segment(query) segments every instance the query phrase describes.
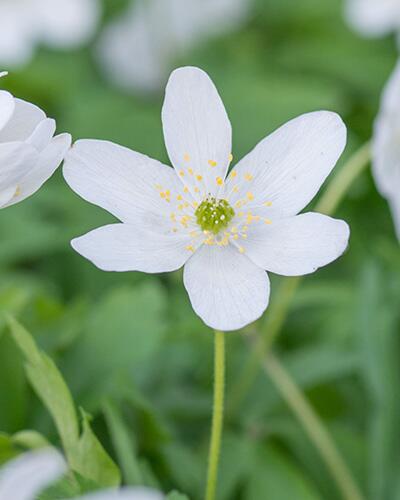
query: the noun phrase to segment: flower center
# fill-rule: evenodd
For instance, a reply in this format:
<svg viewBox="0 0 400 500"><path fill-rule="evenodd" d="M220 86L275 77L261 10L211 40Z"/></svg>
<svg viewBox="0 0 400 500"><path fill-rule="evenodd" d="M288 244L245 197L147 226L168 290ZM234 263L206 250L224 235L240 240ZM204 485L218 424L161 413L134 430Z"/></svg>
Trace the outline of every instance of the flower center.
<svg viewBox="0 0 400 500"><path fill-rule="evenodd" d="M218 199L210 196L200 203L195 212L197 223L203 231L209 231L217 235L221 230L226 229L233 218L235 214L233 209L225 199Z"/></svg>

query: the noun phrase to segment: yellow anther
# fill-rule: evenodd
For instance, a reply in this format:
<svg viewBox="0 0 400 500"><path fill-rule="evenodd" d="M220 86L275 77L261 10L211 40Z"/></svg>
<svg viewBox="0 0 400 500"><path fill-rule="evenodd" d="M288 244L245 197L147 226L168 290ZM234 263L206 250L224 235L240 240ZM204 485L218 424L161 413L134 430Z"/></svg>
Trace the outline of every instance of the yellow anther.
<svg viewBox="0 0 400 500"><path fill-rule="evenodd" d="M254 199L254 194L251 192L247 192L246 196L249 201L255 200Z"/></svg>
<svg viewBox="0 0 400 500"><path fill-rule="evenodd" d="M161 198L165 198L166 196L165 192L160 192L160 196Z"/></svg>
<svg viewBox="0 0 400 500"><path fill-rule="evenodd" d="M199 233L196 231L192 231L189 233L192 238L196 238L197 237Z"/></svg>
<svg viewBox="0 0 400 500"><path fill-rule="evenodd" d="M245 253L245 250L243 246L239 246L238 248L240 253L243 253L241 254Z"/></svg>
<svg viewBox="0 0 400 500"><path fill-rule="evenodd" d="M157 190L162 190L162 186L160 184L156 184L155 187Z"/></svg>
<svg viewBox="0 0 400 500"><path fill-rule="evenodd" d="M231 229L232 234L233 233L237 233L238 232L238 228L235 226L234 225Z"/></svg>
<svg viewBox="0 0 400 500"><path fill-rule="evenodd" d="M246 173L245 176L244 176L247 181L249 181L253 180L253 175L249 173Z"/></svg>
<svg viewBox="0 0 400 500"><path fill-rule="evenodd" d="M192 168L188 168L188 173L191 175L193 175L194 172Z"/></svg>
<svg viewBox="0 0 400 500"><path fill-rule="evenodd" d="M189 160L190 162L190 155L187 153L185 153L183 157L184 161L188 162Z"/></svg>
<svg viewBox="0 0 400 500"><path fill-rule="evenodd" d="M183 177L185 175L184 170L180 170L179 173L180 176Z"/></svg>
<svg viewBox="0 0 400 500"><path fill-rule="evenodd" d="M217 185L222 186L224 182L222 178L221 177L217 177L216 180Z"/></svg>
<svg viewBox="0 0 400 500"><path fill-rule="evenodd" d="M189 193L189 189L188 186L185 186L184 188L184 192L187 193Z"/></svg>
<svg viewBox="0 0 400 500"><path fill-rule="evenodd" d="M176 228L174 228L172 229L174 233L178 232L178 229Z"/></svg>
<svg viewBox="0 0 400 500"><path fill-rule="evenodd" d="M267 201L262 204L267 207L271 207L272 206L272 202L271 201Z"/></svg>
<svg viewBox="0 0 400 500"><path fill-rule="evenodd" d="M212 167L215 167L217 164L217 162L213 160L208 160L208 164Z"/></svg>
<svg viewBox="0 0 400 500"><path fill-rule="evenodd" d="M238 234L234 234L233 237L234 240L238 240L239 239L239 235Z"/></svg>
<svg viewBox="0 0 400 500"><path fill-rule="evenodd" d="M243 233L242 235L241 233L241 237L244 239L247 239L247 233Z"/></svg>
<svg viewBox="0 0 400 500"><path fill-rule="evenodd" d="M233 179L237 177L237 171L235 170L233 170L230 175L231 178Z"/></svg>
<svg viewBox="0 0 400 500"><path fill-rule="evenodd" d="M199 181L200 181L204 178L200 175L196 175L196 179Z"/></svg>
<svg viewBox="0 0 400 500"><path fill-rule="evenodd" d="M233 160L233 156L232 152L229 156L229 162L232 162Z"/></svg>
<svg viewBox="0 0 400 500"><path fill-rule="evenodd" d="M178 201L184 200L183 199L182 195L177 195L177 197L176 197Z"/></svg>
<svg viewBox="0 0 400 500"><path fill-rule="evenodd" d="M271 219L265 218L264 220L265 224L271 224L272 223Z"/></svg>
<svg viewBox="0 0 400 500"><path fill-rule="evenodd" d="M185 202L184 205L185 209L186 208L190 206L189 202Z"/></svg>
<svg viewBox="0 0 400 500"><path fill-rule="evenodd" d="M184 207L184 205L183 204L179 204L177 208L178 208L179 211L182 211Z"/></svg>
<svg viewBox="0 0 400 500"><path fill-rule="evenodd" d="M233 192L237 193L239 191L239 187L237 185L233 187Z"/></svg>
<svg viewBox="0 0 400 500"><path fill-rule="evenodd" d="M238 215L238 217L243 217L244 216L244 212L240 212L236 215Z"/></svg>
<svg viewBox="0 0 400 500"><path fill-rule="evenodd" d="M199 193L200 191L198 187L195 187L194 190L194 192Z"/></svg>
<svg viewBox="0 0 400 500"><path fill-rule="evenodd" d="M175 222L176 221L176 217L175 213L171 213L170 215L170 219Z"/></svg>
<svg viewBox="0 0 400 500"><path fill-rule="evenodd" d="M248 226L243 226L242 230L244 231L242 232L247 232L248 230Z"/></svg>
<svg viewBox="0 0 400 500"><path fill-rule="evenodd" d="M192 207L196 209L199 205L197 202L193 202L192 205Z"/></svg>
<svg viewBox="0 0 400 500"><path fill-rule="evenodd" d="M184 248L186 248L186 250L193 252L194 252L195 249L194 249L193 245L188 245Z"/></svg>
<svg viewBox="0 0 400 500"><path fill-rule="evenodd" d="M237 208L241 208L244 204L244 201L243 200L239 200L235 203L235 207Z"/></svg>

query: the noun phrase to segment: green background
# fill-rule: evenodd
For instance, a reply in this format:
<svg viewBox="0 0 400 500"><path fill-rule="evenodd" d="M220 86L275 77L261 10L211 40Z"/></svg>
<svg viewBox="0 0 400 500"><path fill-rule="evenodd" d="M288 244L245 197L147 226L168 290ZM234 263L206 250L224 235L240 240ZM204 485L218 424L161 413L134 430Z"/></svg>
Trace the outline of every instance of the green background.
<svg viewBox="0 0 400 500"><path fill-rule="evenodd" d="M192 312L180 272L156 276L137 273L103 273L71 250L70 239L113 220L109 214L80 200L63 181L60 169L41 191L22 204L0 211L0 311L14 314L61 369L77 403L93 416L92 427L111 456L124 466L124 483L135 483L132 461L139 460L141 481L167 491L177 488L194 500L201 498L204 485L212 399L213 338L211 333ZM346 220L352 229L349 249L341 259L303 280L292 304L289 315L274 350L326 425L365 495L370 500L400 500L400 398L400 347L399 343L400 253L387 204L377 193L369 170L357 179L335 215ZM248 21L235 32L206 41L175 61L174 66L190 64L205 69L217 85L231 119L234 136L233 157L240 158L267 134L289 119L308 111L326 109L340 113L348 127L348 145L337 170L370 135L383 87L396 62L395 38L367 40L352 32L343 19L343 5L335 0L261 0L253 2ZM238 409L226 419L218 500L334 500L341 497L328 470L273 384L261 371ZM121 92L105 81L94 59L92 45L74 52L57 52L41 48L26 69L14 71L0 83L17 96L38 104L57 120L58 130L70 132L74 138L108 139L168 163L163 141L160 114L163 92L148 97ZM26 381L21 355L2 322L0 336L0 431L10 434L26 429L36 429L58 446L58 437L50 417ZM230 397L249 353L241 333L227 334L227 392ZM124 7L124 1L106 1L103 24ZM0 462L8 459L13 452L0 442ZM284 278L272 276L272 299Z"/></svg>

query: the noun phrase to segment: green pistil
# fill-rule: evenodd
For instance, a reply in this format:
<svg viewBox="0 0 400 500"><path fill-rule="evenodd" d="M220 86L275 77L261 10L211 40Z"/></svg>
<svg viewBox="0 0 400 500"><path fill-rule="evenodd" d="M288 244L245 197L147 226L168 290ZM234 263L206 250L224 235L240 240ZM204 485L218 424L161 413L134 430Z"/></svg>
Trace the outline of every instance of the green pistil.
<svg viewBox="0 0 400 500"><path fill-rule="evenodd" d="M207 197L198 207L195 212L197 222L203 231L209 231L217 235L221 230L226 229L233 218L235 214L234 210L226 200L222 199L217 199L213 197Z"/></svg>

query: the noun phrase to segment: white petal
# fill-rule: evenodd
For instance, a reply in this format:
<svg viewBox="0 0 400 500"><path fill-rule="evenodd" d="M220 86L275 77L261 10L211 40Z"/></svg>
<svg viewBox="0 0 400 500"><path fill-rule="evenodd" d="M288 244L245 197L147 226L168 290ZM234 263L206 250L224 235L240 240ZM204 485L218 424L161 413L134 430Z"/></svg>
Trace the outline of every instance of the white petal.
<svg viewBox="0 0 400 500"><path fill-rule="evenodd" d="M38 151L44 150L49 144L54 134L56 129L56 124L54 119L46 118L38 124L33 132L27 140L28 143L33 145Z"/></svg>
<svg viewBox="0 0 400 500"><path fill-rule="evenodd" d="M66 466L64 461L59 453L50 449L27 453L10 462L0 470L0 500L34 500L36 495L66 472Z"/></svg>
<svg viewBox="0 0 400 500"><path fill-rule="evenodd" d="M77 46L91 37L94 33L100 17L100 4L98 0L41 0L37 2L38 14L38 20L40 20L40 32L42 40L53 46L60 47L69 47Z"/></svg>
<svg viewBox="0 0 400 500"><path fill-rule="evenodd" d="M98 267L105 271L139 271L149 273L157 273L173 271L180 268L192 254L186 247L190 241L189 235L179 235L172 233L165 234L148 226L125 224L113 224L101 227L90 232L85 235L75 239L71 243L73 248L80 254L91 261Z"/></svg>
<svg viewBox="0 0 400 500"><path fill-rule="evenodd" d="M163 500L165 497L161 494L153 490L146 488L136 487L134 488L125 488L119 491L107 491L96 493L89 494L79 498L78 500Z"/></svg>
<svg viewBox="0 0 400 500"><path fill-rule="evenodd" d="M28 102L15 98L15 109L13 115L6 125L0 132L0 142L23 141L29 138L39 123L46 118L45 113L38 107Z"/></svg>
<svg viewBox="0 0 400 500"><path fill-rule="evenodd" d="M186 67L175 70L171 75L166 90L166 94L162 112L163 125L165 142L170 159L182 181L192 187L197 186L202 193L216 193L221 189L217 179L224 179L229 163L231 151L231 126L222 101L213 83L206 73L197 68ZM198 181L195 175L189 175L188 168L193 169L194 173L200 175L203 179Z"/></svg>
<svg viewBox="0 0 400 500"><path fill-rule="evenodd" d="M396 196L392 196L388 197L388 199L394 223L397 237L400 243L400 198L398 194L394 195Z"/></svg>
<svg viewBox="0 0 400 500"><path fill-rule="evenodd" d="M0 134L5 125L7 124L14 112L15 106L15 102L13 96L8 92L4 91L0 91Z"/></svg>
<svg viewBox="0 0 400 500"><path fill-rule="evenodd" d="M218 247L204 245L194 254L186 264L184 270L184 283L189 295L192 306L194 310L209 327L224 331L237 330L258 319L267 307L269 299L269 280L266 272L249 260L248 256L241 254L234 246Z"/></svg>
<svg viewBox="0 0 400 500"><path fill-rule="evenodd" d="M398 0L348 0L346 13L349 21L361 34L368 36L379 36L398 29L400 26L400 6Z"/></svg>
<svg viewBox="0 0 400 500"><path fill-rule="evenodd" d="M8 206L13 205L27 198L39 190L42 185L51 177L62 161L71 144L71 136L68 134L62 134L53 138L48 146L42 151L37 160L35 165L31 169L18 183L17 190L16 188L14 195L4 206Z"/></svg>
<svg viewBox="0 0 400 500"><path fill-rule="evenodd" d="M400 107L400 62L399 62L385 87L383 94L379 113L374 125L373 144L373 153L372 170L378 189L383 196L392 198L397 197L400 189L400 123L399 119Z"/></svg>
<svg viewBox="0 0 400 500"><path fill-rule="evenodd" d="M1 190L0 191L0 208L4 208L10 201L14 197L17 190L17 188L13 183L12 185L8 187Z"/></svg>
<svg viewBox="0 0 400 500"><path fill-rule="evenodd" d="M146 156L110 142L91 140L81 140L74 144L66 157L63 170L65 178L70 187L86 200L107 210L124 222L135 222L141 217L150 215L168 219L171 211L176 208L177 196L184 196L183 188L172 168L166 166ZM170 190L171 196L169 203L160 196L160 185L163 191Z"/></svg>
<svg viewBox="0 0 400 500"><path fill-rule="evenodd" d="M269 212L271 218L295 215L300 211L312 200L335 165L345 146L346 140L346 129L340 117L335 113L324 111L320 111L302 115L288 122L262 141L246 156L237 165L234 170L238 175L234 178L230 174L225 191L230 192L237 184L239 189L231 197L233 206L237 200L246 198L246 192L251 192L254 197L253 201L245 206L250 209L261 206L265 202L273 202ZM251 181L246 182L246 175Z"/></svg>
<svg viewBox="0 0 400 500"><path fill-rule="evenodd" d="M0 144L0 190L6 189L12 186L16 188L18 183L30 170L36 163L39 153L34 147L26 143L18 142L9 142L11 143Z"/></svg>
<svg viewBox="0 0 400 500"><path fill-rule="evenodd" d="M245 245L246 253L253 262L262 268L280 275L293 276L308 274L338 258L345 250L348 244L349 234L349 226L343 221L331 218L327 216L315 213L305 213L297 216L275 221L270 225L259 224L251 227Z"/></svg>

